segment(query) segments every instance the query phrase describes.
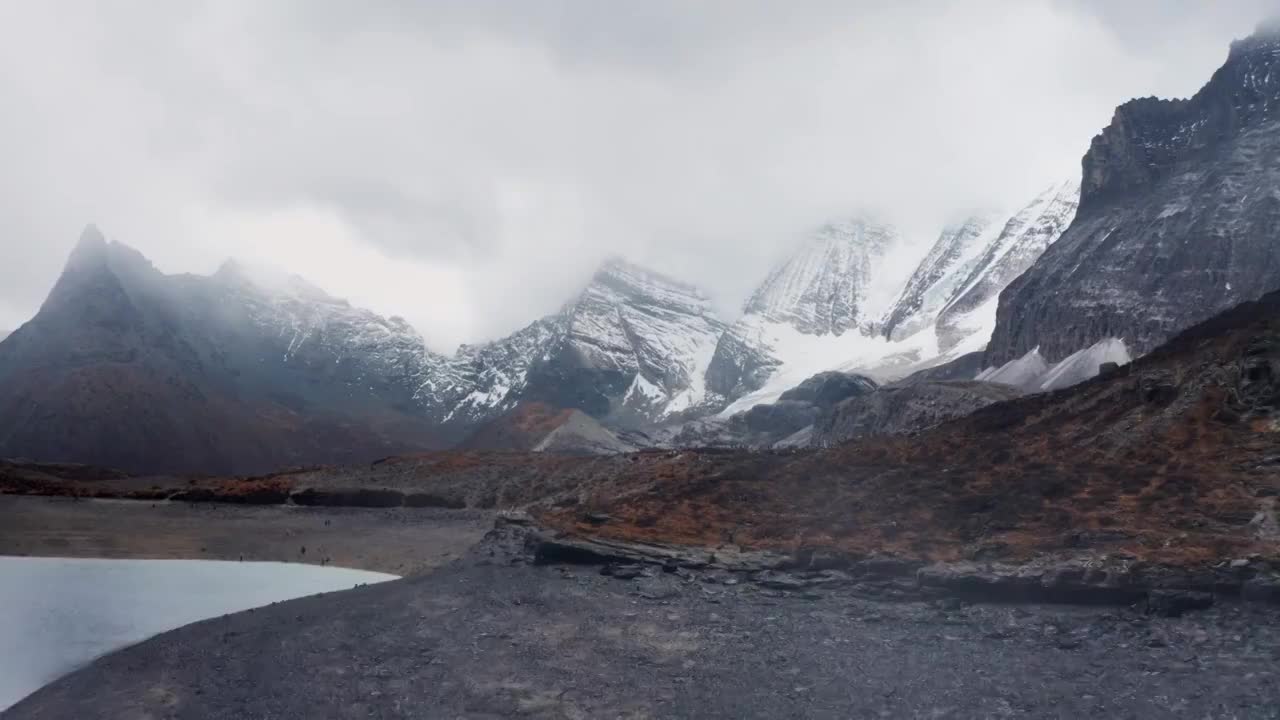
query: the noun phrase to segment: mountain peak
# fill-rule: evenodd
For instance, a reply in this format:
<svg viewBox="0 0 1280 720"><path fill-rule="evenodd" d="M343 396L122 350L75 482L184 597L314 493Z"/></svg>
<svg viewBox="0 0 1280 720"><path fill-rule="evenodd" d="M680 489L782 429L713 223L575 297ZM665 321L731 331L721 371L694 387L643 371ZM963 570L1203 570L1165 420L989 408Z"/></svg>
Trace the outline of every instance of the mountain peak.
<svg viewBox="0 0 1280 720"><path fill-rule="evenodd" d="M240 261L234 258L228 258L222 262L214 273L214 277L229 279L235 278L237 279L246 277L246 268Z"/></svg>
<svg viewBox="0 0 1280 720"><path fill-rule="evenodd" d="M604 261L594 275L588 286L576 301L580 302L601 294L612 296L621 301L667 304L684 308L686 312L710 313L710 300L700 289L689 283L671 277L618 256L612 256Z"/></svg>
<svg viewBox="0 0 1280 720"><path fill-rule="evenodd" d="M269 266L245 262L234 258L228 258L219 267L213 277L223 282L239 286L246 286L274 297L289 297L314 301L335 302L341 304L348 304L345 300L336 298L299 275L291 273Z"/></svg>
<svg viewBox="0 0 1280 720"><path fill-rule="evenodd" d="M90 224L85 227L70 254L64 267L63 273L78 274L103 270L135 276L154 272L154 266L142 253L127 245L116 241L108 241L96 225Z"/></svg>
<svg viewBox="0 0 1280 720"><path fill-rule="evenodd" d="M90 223L86 225L81 234L77 244L77 248L86 247L100 247L105 248L107 243L103 234L95 224Z"/></svg>
<svg viewBox="0 0 1280 720"><path fill-rule="evenodd" d="M82 269L97 264L105 263L108 250L108 242L95 224L87 224L69 256L64 270Z"/></svg>
<svg viewBox="0 0 1280 720"><path fill-rule="evenodd" d="M693 293L700 294L697 288L693 285L634 262L622 256L614 255L603 261L593 277L594 281L604 281L610 278L621 280L630 284L653 284L665 286L671 288L679 288Z"/></svg>
<svg viewBox="0 0 1280 720"><path fill-rule="evenodd" d="M1270 48L1280 48L1280 14L1265 19L1258 23L1253 33L1248 37L1234 41L1229 48L1231 57L1261 49Z"/></svg>
<svg viewBox="0 0 1280 720"><path fill-rule="evenodd" d="M841 334L871 319L865 307L872 282L872 268L898 239L898 232L892 227L867 216L856 216L843 221L828 223L814 231L785 262L773 271L745 304L744 313L762 315L770 320L788 323L806 334Z"/></svg>

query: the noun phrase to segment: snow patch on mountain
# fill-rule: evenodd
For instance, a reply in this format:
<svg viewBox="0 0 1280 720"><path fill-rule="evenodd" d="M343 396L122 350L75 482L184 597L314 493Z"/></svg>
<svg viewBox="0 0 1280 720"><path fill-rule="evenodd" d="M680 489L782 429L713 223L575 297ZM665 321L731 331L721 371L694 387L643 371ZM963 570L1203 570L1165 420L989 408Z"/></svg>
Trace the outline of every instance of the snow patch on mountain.
<svg viewBox="0 0 1280 720"><path fill-rule="evenodd" d="M1124 341L1118 338L1105 338L1091 346L1076 352L1053 365L1040 382L1039 390L1044 391L1056 390L1074 385L1096 376L1102 364L1112 362L1121 365L1131 362L1132 358L1128 348Z"/></svg>
<svg viewBox="0 0 1280 720"><path fill-rule="evenodd" d="M580 401L601 415L623 413L649 421L660 421L672 415L694 411L715 400L706 390L706 371L725 326L714 314L709 300L699 289L616 258L603 264L580 293L557 314L536 322L509 337L479 346L465 346L426 377L420 393L425 401L439 403L446 422L474 423L504 413L529 394L543 401L569 407Z"/></svg>
<svg viewBox="0 0 1280 720"><path fill-rule="evenodd" d="M345 363L355 371L352 381L423 378L429 367L444 360L427 350L420 334L401 317L387 318L330 295L298 276L228 259L213 276L213 281L233 298L225 307L242 307L251 322L266 335L279 339L282 347L282 359L286 362L318 362Z"/></svg>
<svg viewBox="0 0 1280 720"><path fill-rule="evenodd" d="M1043 357L1037 348L1001 366L989 368L978 374L977 380L1010 385L1032 392L1046 392L1072 386L1096 376L1102 364L1112 362L1121 365L1131 362L1132 356L1125 342L1118 338L1105 338L1087 348L1082 349L1051 365Z"/></svg>
<svg viewBox="0 0 1280 720"><path fill-rule="evenodd" d="M901 340L931 325L945 306L956 297L962 285L973 271L980 256L999 236L1001 229L993 215L975 215L962 223L945 228L933 246L908 280L901 293L887 313L882 324L884 333L890 340Z"/></svg>
<svg viewBox="0 0 1280 720"><path fill-rule="evenodd" d="M804 333L838 335L864 327L878 318L889 294L876 274L884 257L901 239L896 228L868 218L856 218L824 226L807 238L799 250L770 274L745 305L743 314L789 325Z"/></svg>
<svg viewBox="0 0 1280 720"><path fill-rule="evenodd" d="M805 332L789 324L770 320L759 316L747 316L735 324L734 332L741 338L755 347L767 349L769 355L778 360L778 367L761 386L737 398L720 412L719 416L725 418L759 404L776 402L782 393L822 371L876 363L899 348L880 335L851 332L840 335L817 335Z"/></svg>
<svg viewBox="0 0 1280 720"><path fill-rule="evenodd" d="M885 382L984 349L994 329L1000 291L1034 262L1071 222L1078 204L1079 184L1066 181L1051 187L1002 223L994 221L1001 215L982 213L944 229L907 278L886 268L885 257L907 245L898 232L881 224L859 221L848 224L846 233L823 230L769 277L744 308L746 313L723 337L711 366L710 383L731 401L720 414L722 418L763 402L774 402L785 389L824 369L863 373ZM857 300L846 304L812 302L815 296ZM822 277L824 269L835 276Z"/></svg>
<svg viewBox="0 0 1280 720"><path fill-rule="evenodd" d="M980 381L1004 384L1029 390L1037 389L1042 379L1049 372L1049 365L1040 353L1039 348L1035 348L1023 356L1010 361L1001 366L989 368L978 374L974 379Z"/></svg>

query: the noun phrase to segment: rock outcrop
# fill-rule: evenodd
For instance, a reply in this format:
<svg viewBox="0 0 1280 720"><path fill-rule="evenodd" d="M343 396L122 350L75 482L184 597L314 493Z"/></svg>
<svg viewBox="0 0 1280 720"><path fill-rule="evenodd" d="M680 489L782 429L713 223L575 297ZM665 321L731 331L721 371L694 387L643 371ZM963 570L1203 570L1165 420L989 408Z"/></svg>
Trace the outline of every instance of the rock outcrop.
<svg viewBox="0 0 1280 720"><path fill-rule="evenodd" d="M823 412L815 420L810 442L813 446L829 446L852 439L880 435L914 434L936 426L946 421L966 415L994 403L1019 397L1023 391L1013 387L992 383L972 381L932 381L924 380L901 385L891 385L847 399Z"/></svg>

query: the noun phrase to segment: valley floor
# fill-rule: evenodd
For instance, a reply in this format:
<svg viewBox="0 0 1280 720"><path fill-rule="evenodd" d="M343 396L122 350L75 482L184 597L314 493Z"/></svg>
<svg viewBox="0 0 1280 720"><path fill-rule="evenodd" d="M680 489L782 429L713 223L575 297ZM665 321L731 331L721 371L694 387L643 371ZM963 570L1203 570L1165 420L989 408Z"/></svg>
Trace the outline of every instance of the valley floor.
<svg viewBox="0 0 1280 720"><path fill-rule="evenodd" d="M192 559L303 562L406 575L418 573L440 566L463 554L493 525L490 512L425 508L343 508L118 500L0 495L0 555L106 558Z"/></svg>
<svg viewBox="0 0 1280 720"><path fill-rule="evenodd" d="M946 599L929 602L873 602L838 589L787 593L710 572L648 568L637 577L604 577L596 565L531 565L503 547L484 541L467 556L427 574L339 593L303 599L197 623L113 654L42 689L4 714L5 720L64 717L267 718L734 718L989 717L1276 718L1280 712L1280 615L1274 605L1227 603L1177 618L1152 617L1134 609L1031 605L970 605Z"/></svg>

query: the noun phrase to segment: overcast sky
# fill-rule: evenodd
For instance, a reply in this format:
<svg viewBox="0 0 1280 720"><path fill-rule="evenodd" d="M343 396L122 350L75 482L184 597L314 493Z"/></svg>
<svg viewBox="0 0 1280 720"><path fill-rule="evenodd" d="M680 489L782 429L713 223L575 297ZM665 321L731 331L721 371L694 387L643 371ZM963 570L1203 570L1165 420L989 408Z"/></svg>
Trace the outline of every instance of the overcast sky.
<svg viewBox="0 0 1280 720"><path fill-rule="evenodd" d="M559 307L605 255L619 254L702 285L729 314L804 229L867 208L901 223L908 235L929 240L937 225L971 208L1017 206L1057 179L1079 176L1079 158L1119 103L1137 95L1188 96L1224 61L1230 39L1246 35L1275 2L1174 0L822 1L387 0L150 0L0 1L0 328L12 328L34 314L85 223L96 222L108 237L137 247L166 272L211 272L228 256L280 266L354 302L410 319L437 350L501 335Z"/></svg>

